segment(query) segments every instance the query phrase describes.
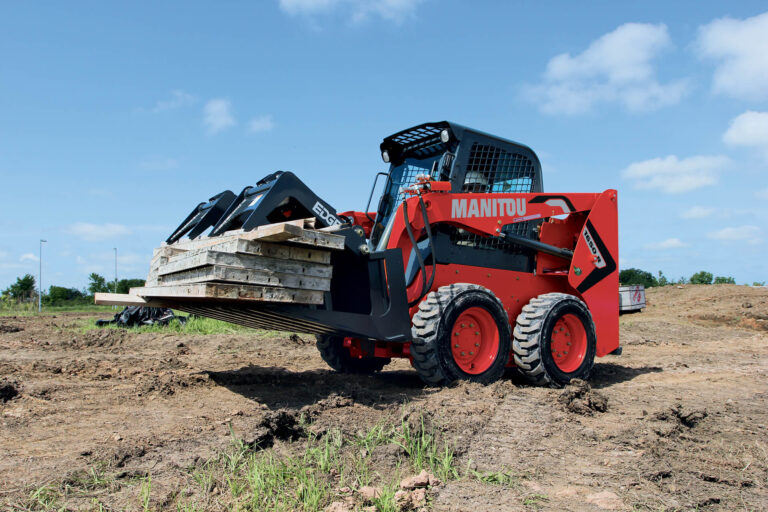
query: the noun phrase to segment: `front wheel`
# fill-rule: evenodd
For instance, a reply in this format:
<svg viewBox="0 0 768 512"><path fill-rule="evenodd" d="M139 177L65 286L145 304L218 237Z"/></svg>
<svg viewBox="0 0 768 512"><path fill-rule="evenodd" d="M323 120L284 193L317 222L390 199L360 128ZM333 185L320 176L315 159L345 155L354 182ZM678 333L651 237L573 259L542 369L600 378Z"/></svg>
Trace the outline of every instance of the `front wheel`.
<svg viewBox="0 0 768 512"><path fill-rule="evenodd" d="M419 305L419 309L413 318L411 351L413 365L424 382L431 385L444 385L459 380L467 380L486 384L497 380L503 375L510 352L510 328L507 315L501 303L490 290L474 284L454 284L449 286L440 287L437 291L429 293Z"/></svg>
<svg viewBox="0 0 768 512"><path fill-rule="evenodd" d="M374 357L356 358L351 356L349 348L344 346L345 337L332 335L316 335L316 345L320 353L323 360L332 368L340 373L361 374L370 374L381 371L392 360L389 358L378 358Z"/></svg>
<svg viewBox="0 0 768 512"><path fill-rule="evenodd" d="M594 364L596 349L596 335L593 319L585 303L573 295L558 293L547 293L539 296L531 300L518 315L513 333L514 338L513 345L514 361L518 370L533 384L559 387L569 383L573 379L587 379Z"/></svg>

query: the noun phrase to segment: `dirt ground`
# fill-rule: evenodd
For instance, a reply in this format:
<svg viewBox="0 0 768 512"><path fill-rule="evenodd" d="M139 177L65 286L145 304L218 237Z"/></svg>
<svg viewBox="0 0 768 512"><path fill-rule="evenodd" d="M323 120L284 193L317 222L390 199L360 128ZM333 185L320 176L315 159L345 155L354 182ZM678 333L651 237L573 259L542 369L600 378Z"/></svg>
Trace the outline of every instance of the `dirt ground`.
<svg viewBox="0 0 768 512"><path fill-rule="evenodd" d="M460 478L430 489L430 511L548 510L768 510L768 289L729 285L685 286L649 290L646 311L621 317L622 355L599 358L588 387L573 386L563 390L523 386L511 378L487 387L463 384L447 389L426 389L406 361L396 361L376 376L337 375L324 365L310 337L253 333L208 336L78 330L87 314L0 318L0 508L21 510L31 491L45 484L59 485L69 474L99 465L116 479L151 473L154 508L175 508L164 496L183 484L188 467L211 457L230 442L232 432L246 440L255 436L269 411L315 407L315 426L354 431L400 415L404 403L427 414L456 448L458 466L484 471L507 470L520 477L517 485L493 485L476 479ZM99 498L115 509L138 509L135 485Z"/></svg>

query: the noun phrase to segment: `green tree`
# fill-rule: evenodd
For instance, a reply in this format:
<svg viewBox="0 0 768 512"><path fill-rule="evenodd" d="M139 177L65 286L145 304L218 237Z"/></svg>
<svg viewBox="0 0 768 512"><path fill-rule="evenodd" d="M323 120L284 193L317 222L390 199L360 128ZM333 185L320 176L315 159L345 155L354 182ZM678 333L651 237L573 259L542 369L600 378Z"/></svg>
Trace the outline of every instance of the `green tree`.
<svg viewBox="0 0 768 512"><path fill-rule="evenodd" d="M83 292L74 288L69 288L51 285L48 294L45 298L46 303L50 305L61 305L67 303L81 303L86 302L86 297Z"/></svg>
<svg viewBox="0 0 768 512"><path fill-rule="evenodd" d="M713 276L711 272L701 271L692 275L690 279L690 284L712 284L713 280Z"/></svg>
<svg viewBox="0 0 768 512"><path fill-rule="evenodd" d="M137 287L142 287L146 284L144 279L123 279L118 281L117 289L117 293L125 294L129 293L130 288Z"/></svg>
<svg viewBox="0 0 768 512"><path fill-rule="evenodd" d="M88 292L92 295L96 293L102 293L111 291L109 286L104 277L100 275L92 272L89 276Z"/></svg>
<svg viewBox="0 0 768 512"><path fill-rule="evenodd" d="M735 279L732 277L728 277L718 276L714 278L714 284L735 284Z"/></svg>
<svg viewBox="0 0 768 512"><path fill-rule="evenodd" d="M3 292L8 295L13 299L17 301L28 301L32 299L35 294L36 280L31 274L26 274L23 276L17 278L16 282Z"/></svg>
<svg viewBox="0 0 768 512"><path fill-rule="evenodd" d="M759 287L765 286L765 282L764 281L762 282L757 281L753 282L752 286Z"/></svg>
<svg viewBox="0 0 768 512"><path fill-rule="evenodd" d="M657 285L660 286L665 286L671 283L669 281L663 274L661 270L659 270L658 273Z"/></svg>
<svg viewBox="0 0 768 512"><path fill-rule="evenodd" d="M647 288L655 286L658 284L653 275L649 272L634 268L631 268L620 271L619 280L622 285L643 285Z"/></svg>

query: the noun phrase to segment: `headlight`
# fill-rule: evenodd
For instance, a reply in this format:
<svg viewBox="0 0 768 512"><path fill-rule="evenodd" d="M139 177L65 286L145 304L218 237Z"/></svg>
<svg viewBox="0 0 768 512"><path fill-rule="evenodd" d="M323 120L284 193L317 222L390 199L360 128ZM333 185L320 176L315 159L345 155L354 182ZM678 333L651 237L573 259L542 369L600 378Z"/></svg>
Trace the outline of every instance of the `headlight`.
<svg viewBox="0 0 768 512"><path fill-rule="evenodd" d="M443 143L448 143L450 140L450 133L447 129L443 129L440 133L440 138Z"/></svg>
<svg viewBox="0 0 768 512"><path fill-rule="evenodd" d="M385 163L389 163L390 162L390 158L389 154L387 150L384 150L382 153L382 158Z"/></svg>

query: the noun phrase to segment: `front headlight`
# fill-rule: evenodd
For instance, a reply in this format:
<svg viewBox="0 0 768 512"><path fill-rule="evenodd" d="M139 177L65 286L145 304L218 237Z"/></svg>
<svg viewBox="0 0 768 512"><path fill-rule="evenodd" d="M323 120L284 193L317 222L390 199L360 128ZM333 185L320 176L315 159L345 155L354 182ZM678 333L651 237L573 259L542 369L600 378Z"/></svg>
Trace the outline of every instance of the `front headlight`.
<svg viewBox="0 0 768 512"><path fill-rule="evenodd" d="M387 150L383 150L385 151L382 151L382 158L385 163L390 163L390 158L389 154Z"/></svg>

